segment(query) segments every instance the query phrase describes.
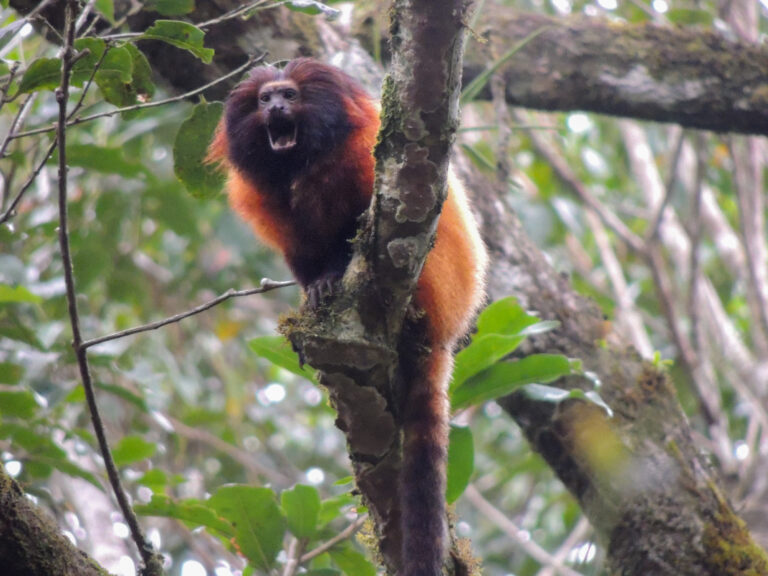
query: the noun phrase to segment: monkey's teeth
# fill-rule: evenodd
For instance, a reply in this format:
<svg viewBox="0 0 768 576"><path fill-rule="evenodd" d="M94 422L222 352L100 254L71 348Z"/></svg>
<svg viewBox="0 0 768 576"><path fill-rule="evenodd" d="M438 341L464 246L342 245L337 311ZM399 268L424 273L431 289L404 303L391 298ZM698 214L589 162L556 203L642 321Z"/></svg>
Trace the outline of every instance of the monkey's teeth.
<svg viewBox="0 0 768 576"><path fill-rule="evenodd" d="M297 133L297 127L294 125L291 132L291 128L287 126L282 126L270 127L268 131L270 145L274 151L281 151L291 149L296 145Z"/></svg>

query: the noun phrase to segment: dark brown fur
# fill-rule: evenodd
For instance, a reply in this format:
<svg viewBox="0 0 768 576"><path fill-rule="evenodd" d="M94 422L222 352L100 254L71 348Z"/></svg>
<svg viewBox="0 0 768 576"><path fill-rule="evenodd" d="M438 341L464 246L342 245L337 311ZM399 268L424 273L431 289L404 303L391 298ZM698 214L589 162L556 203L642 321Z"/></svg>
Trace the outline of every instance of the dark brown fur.
<svg viewBox="0 0 768 576"><path fill-rule="evenodd" d="M264 242L281 252L308 296L311 305L318 305L322 296L344 272L351 256L350 240L355 236L358 216L369 206L373 190L374 162L372 151L379 126L378 107L354 80L336 68L308 59L297 59L282 69L259 67L228 98L225 117L210 148L210 160L221 162L228 169L230 205L245 219ZM406 363L403 368L407 389L403 411L404 449L401 485L403 516L403 576L439 576L445 552L445 468L449 419L446 389L452 367L452 348L465 332L482 299L487 257L461 186L450 176L448 193L439 222L435 244L425 263L413 299L424 312L426 334L431 351L427 361ZM266 130L272 121L285 135L295 121L297 128L296 146L274 150ZM259 103L259 95L293 86L299 91L294 100L291 92L278 95L278 104Z"/></svg>

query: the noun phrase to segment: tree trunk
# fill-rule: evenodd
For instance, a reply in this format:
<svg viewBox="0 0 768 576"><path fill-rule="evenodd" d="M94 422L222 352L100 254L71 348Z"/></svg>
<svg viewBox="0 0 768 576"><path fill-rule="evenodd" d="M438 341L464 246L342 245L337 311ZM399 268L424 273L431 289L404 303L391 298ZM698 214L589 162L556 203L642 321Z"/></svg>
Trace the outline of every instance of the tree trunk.
<svg viewBox="0 0 768 576"><path fill-rule="evenodd" d="M4 468L0 465L0 564L3 576L103 576L108 574L83 552L79 550L64 536L54 520L50 517L25 496L20 486L8 476Z"/></svg>

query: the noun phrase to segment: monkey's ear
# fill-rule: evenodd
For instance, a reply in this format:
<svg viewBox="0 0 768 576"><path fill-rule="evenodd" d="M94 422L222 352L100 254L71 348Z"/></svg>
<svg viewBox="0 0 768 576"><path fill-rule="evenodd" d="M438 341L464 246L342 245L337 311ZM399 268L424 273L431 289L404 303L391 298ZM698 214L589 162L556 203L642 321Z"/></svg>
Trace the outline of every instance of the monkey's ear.
<svg viewBox="0 0 768 576"><path fill-rule="evenodd" d="M228 155L228 143L226 131L225 121L223 117L218 124L212 141L209 146L207 154L204 161L207 164L217 164L221 170L225 169Z"/></svg>

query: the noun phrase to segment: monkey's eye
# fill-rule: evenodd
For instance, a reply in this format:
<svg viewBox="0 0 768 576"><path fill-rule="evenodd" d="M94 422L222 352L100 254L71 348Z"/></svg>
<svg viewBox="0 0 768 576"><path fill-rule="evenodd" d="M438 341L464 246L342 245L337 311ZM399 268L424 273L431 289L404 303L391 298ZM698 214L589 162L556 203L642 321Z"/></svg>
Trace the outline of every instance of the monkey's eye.
<svg viewBox="0 0 768 576"><path fill-rule="evenodd" d="M292 89L286 89L284 92L284 97L289 100L294 100L297 98L298 94L296 90Z"/></svg>
<svg viewBox="0 0 768 576"><path fill-rule="evenodd" d="M263 94L259 96L259 98L260 102L264 103L268 103L270 100L270 94Z"/></svg>

